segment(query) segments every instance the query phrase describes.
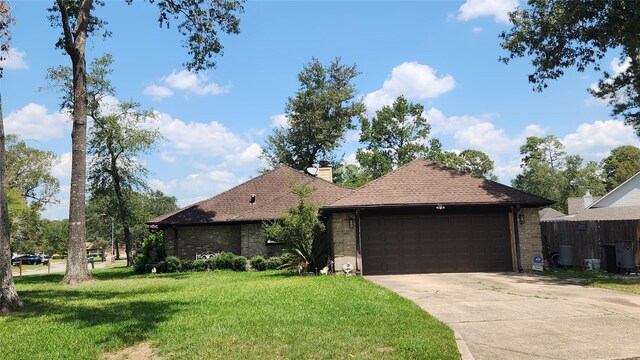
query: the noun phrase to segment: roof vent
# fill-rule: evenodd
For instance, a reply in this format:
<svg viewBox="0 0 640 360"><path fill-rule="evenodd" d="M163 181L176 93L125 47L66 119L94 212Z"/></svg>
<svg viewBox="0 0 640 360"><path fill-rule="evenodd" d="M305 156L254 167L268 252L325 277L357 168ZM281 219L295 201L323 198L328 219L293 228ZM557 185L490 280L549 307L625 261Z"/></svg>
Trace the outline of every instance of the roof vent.
<svg viewBox="0 0 640 360"><path fill-rule="evenodd" d="M589 191L587 191L583 198L584 200L584 207L585 209L589 207L592 203L593 202L593 198Z"/></svg>
<svg viewBox="0 0 640 360"><path fill-rule="evenodd" d="M251 194L250 199L250 204L253 204L251 205L255 204L256 200L256 194Z"/></svg>

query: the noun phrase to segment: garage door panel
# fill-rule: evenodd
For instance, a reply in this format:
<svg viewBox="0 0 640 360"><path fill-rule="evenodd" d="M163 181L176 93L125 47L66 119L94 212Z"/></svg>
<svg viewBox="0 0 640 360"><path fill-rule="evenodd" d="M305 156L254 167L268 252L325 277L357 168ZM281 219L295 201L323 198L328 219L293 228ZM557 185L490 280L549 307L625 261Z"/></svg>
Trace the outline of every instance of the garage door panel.
<svg viewBox="0 0 640 360"><path fill-rule="evenodd" d="M402 274L436 272L506 271L512 271L510 238L507 213L492 213L488 214L423 215L407 216L361 216L361 232L364 272L369 275L382 274Z"/></svg>

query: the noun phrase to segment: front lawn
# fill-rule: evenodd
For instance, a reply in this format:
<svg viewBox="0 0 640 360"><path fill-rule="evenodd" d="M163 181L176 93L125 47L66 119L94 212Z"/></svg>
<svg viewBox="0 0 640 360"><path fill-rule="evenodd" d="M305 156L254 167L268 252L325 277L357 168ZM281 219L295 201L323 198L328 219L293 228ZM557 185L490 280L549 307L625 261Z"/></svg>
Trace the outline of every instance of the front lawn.
<svg viewBox="0 0 640 360"><path fill-rule="evenodd" d="M360 277L327 276L313 277L292 276L284 272L240 273L225 271L197 273L134 275L127 268L111 268L92 272L97 281L73 287L59 285L63 274L32 275L15 279L21 297L28 304L25 310L0 317L0 347L3 359L95 359L144 342L161 358L198 359L253 359L257 358L296 359L378 359L459 359L452 331L409 301Z"/></svg>
<svg viewBox="0 0 640 360"><path fill-rule="evenodd" d="M569 279L573 279L583 284L591 286L603 288L635 294L640 294L640 277L636 276L628 277L617 276L603 271L581 271L566 269L555 269L542 273L545 275L564 280Z"/></svg>

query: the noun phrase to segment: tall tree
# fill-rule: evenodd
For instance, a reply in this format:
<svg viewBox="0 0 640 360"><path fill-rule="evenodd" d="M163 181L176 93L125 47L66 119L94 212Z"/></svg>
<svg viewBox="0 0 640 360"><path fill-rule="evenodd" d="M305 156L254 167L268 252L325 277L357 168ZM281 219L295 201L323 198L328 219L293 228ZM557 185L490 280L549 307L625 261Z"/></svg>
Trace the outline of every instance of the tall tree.
<svg viewBox="0 0 640 360"><path fill-rule="evenodd" d="M620 74L611 74L605 71L597 87L590 90L591 94L598 98L607 100L612 107L612 116L622 116L628 124L632 124L640 136L640 42L638 38L638 25L640 21L640 2L633 0L609 0L589 1L567 0L530 0L527 8L519 8L510 14L510 20L513 25L512 29L500 35L502 41L501 46L508 51L508 56L499 58L506 64L515 58L530 57L535 70L528 78L536 91L541 91L548 86L549 80L554 80L564 75L565 69L574 68L581 73L591 67L597 71L601 71L601 61L611 51L618 52L622 64Z"/></svg>
<svg viewBox="0 0 640 360"><path fill-rule="evenodd" d="M479 177L483 177L492 180L497 180L497 176L493 174L494 167L494 163L487 154L478 150L467 149L461 152L458 156L461 160L461 164L459 170L472 174Z"/></svg>
<svg viewBox="0 0 640 360"><path fill-rule="evenodd" d="M419 104L410 103L401 95L389 106L385 106L377 112L371 121L365 118L361 119L361 133L360 142L366 147L357 150L356 157L367 175L372 179L377 178L421 156L426 156L429 149L426 144L430 129L427 119L423 117L424 107Z"/></svg>
<svg viewBox="0 0 640 360"><path fill-rule="evenodd" d="M602 164L604 173L604 179L606 187L606 191L610 191L640 171L640 149L634 146L628 145L624 145L611 150L610 155L604 159Z"/></svg>
<svg viewBox="0 0 640 360"><path fill-rule="evenodd" d="M5 177L6 162L5 153L5 141L1 94L0 92L0 313L9 312L23 306L23 304L16 290L12 275L11 262L10 235L10 225L8 211L8 204ZM8 2L4 0L0 0L0 60L3 60L9 49L9 42L11 38L10 28L14 23L10 7ZM0 79L2 76L2 69L0 66Z"/></svg>
<svg viewBox="0 0 640 360"><path fill-rule="evenodd" d="M542 138L533 136L527 138L525 144L520 147L520 152L523 156L522 161L522 166L524 167L528 166L531 162L537 161L545 163L554 169L558 169L564 166L563 161L566 154L564 150L564 146L560 140L553 135L549 135Z"/></svg>
<svg viewBox="0 0 640 360"><path fill-rule="evenodd" d="M134 215L133 192L147 189L145 179L148 172L140 161L138 157L153 148L155 142L162 138L157 130L144 125L151 116L150 112L138 111L139 104L133 103L123 103L118 113L94 118L94 126L91 130L88 153L93 156L90 164L89 177L90 189L93 194L112 195L117 207L117 216L123 229L127 261L128 266L132 265L133 259L132 252L131 227L135 225L137 219Z"/></svg>
<svg viewBox="0 0 640 360"><path fill-rule="evenodd" d="M72 117L73 121L72 134L72 164L69 221L70 226L67 268L63 282L67 284L82 282L91 279L86 266L87 260L84 242L86 238L85 213L87 122L88 103L87 92L86 45L87 37L103 29L106 23L93 15L94 0L57 0L49 10L49 18L53 26L62 28L62 35L56 44L57 48L61 49L70 57L72 65L72 96L73 104ZM169 25L170 17L178 21L177 29L186 39L183 44L188 48L191 60L185 63L186 69L198 71L215 66L214 56L222 53L222 46L218 37L220 31L229 34L239 33L239 20L235 14L243 11L242 0L218 0L205 2L197 0L158 0L149 2L156 4L159 10L159 23ZM96 0L94 4L105 5L104 1ZM109 36L106 30L102 35Z"/></svg>
<svg viewBox="0 0 640 360"><path fill-rule="evenodd" d="M529 137L521 148L523 172L515 177L512 181L512 186L535 195L558 201L553 207L560 211L567 212L567 197L583 196L588 190L592 195L603 195L605 192L601 176L600 164L592 161L585 164L579 155L566 155L563 144L555 136L551 135L543 138L535 137Z"/></svg>
<svg viewBox="0 0 640 360"><path fill-rule="evenodd" d="M273 167L283 164L288 165L296 169L304 170L320 160L334 160L334 152L342 144L347 130L355 128L352 120L362 117L366 109L361 100L354 100L357 93L353 80L359 73L355 65L350 66L341 64L338 57L327 66L323 66L318 59L313 58L297 76L301 86L294 98L290 97L286 106L285 111L289 126L276 128L273 134L268 136L262 157Z"/></svg>

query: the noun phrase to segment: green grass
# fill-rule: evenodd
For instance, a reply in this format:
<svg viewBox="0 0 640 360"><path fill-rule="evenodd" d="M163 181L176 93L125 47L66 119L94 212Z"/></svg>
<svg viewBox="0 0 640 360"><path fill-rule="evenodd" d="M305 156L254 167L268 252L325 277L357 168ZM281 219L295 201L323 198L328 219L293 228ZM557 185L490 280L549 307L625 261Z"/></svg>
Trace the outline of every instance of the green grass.
<svg viewBox="0 0 640 360"><path fill-rule="evenodd" d="M563 280L572 279L577 279L580 283L591 286L625 292L635 294L640 294L640 277L627 277L615 276L603 271L580 271L569 269L553 269L555 270L546 271L542 274Z"/></svg>
<svg viewBox="0 0 640 360"><path fill-rule="evenodd" d="M128 268L111 268L92 272L97 281L76 286L60 286L62 274L33 275L15 279L18 290L27 307L23 310L0 317L0 347L3 359L96 359L103 355L146 340L162 358L191 359L435 359L459 359L452 330L409 301L360 277L327 276L315 277L292 276L284 272L242 273L223 271L200 273L133 275Z"/></svg>

